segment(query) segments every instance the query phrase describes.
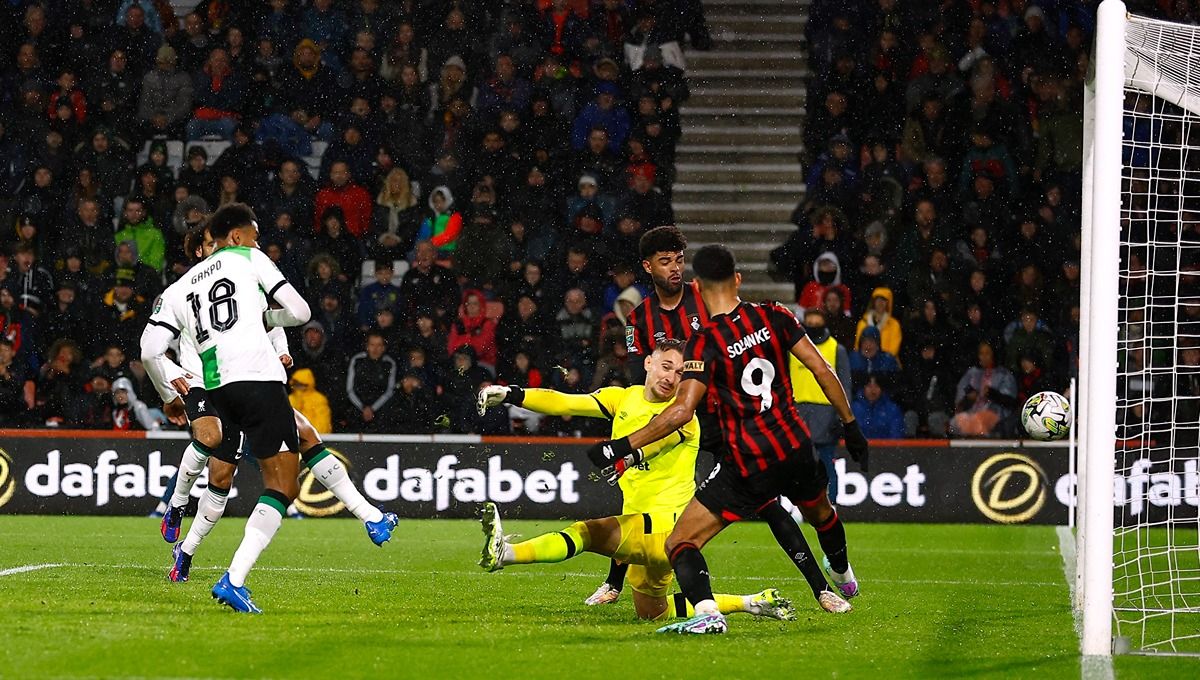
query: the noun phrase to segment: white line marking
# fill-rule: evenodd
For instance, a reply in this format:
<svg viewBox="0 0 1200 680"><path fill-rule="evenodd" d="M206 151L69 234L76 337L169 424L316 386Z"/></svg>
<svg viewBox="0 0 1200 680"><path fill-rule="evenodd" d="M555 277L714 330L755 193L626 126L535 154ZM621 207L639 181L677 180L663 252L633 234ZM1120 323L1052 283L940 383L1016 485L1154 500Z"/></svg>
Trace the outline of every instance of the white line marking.
<svg viewBox="0 0 1200 680"><path fill-rule="evenodd" d="M0 570L0 577L8 576L40 570L44 569L55 568L66 566L71 566L60 563L45 563L41 564L26 565Z"/></svg>
<svg viewBox="0 0 1200 680"><path fill-rule="evenodd" d="M260 566L253 569L257 572L331 573L360 574L390 574L397 575L414 574L440 576L476 576L496 578L481 570L440 570L436 571L399 569L301 567L276 566ZM1047 587L1060 588L1063 584L1056 582L965 580L945 580L871 579L871 583L903 585L1027 587ZM536 568L525 569L531 565L511 565L500 578L524 577L537 578L569 577L576 578L599 578L598 572L553 572ZM157 565L67 563L36 565L35 569L52 567L102 569L165 571L165 567ZM775 581L783 583L801 583L805 580L801 576L778 577L739 575L722 576L722 580L739 581ZM222 566L193 566L192 571L224 572L226 568Z"/></svg>
<svg viewBox="0 0 1200 680"><path fill-rule="evenodd" d="M1081 613L1076 604L1076 564L1077 556L1075 546L1075 537L1071 528L1064 526L1057 526L1056 531L1059 541L1059 546L1062 556L1065 578L1070 591L1070 599L1076 634L1080 637L1082 630ZM1114 680L1114 672L1111 656L1099 656L1088 655L1080 657L1081 680Z"/></svg>

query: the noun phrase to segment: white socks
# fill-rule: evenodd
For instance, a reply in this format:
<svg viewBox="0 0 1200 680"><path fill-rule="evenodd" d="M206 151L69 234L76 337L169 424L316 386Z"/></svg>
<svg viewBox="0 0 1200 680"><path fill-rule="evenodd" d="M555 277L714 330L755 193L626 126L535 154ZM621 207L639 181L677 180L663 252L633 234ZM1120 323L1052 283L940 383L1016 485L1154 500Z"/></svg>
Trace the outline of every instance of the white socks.
<svg viewBox="0 0 1200 680"><path fill-rule="evenodd" d="M192 441L185 450L179 468L176 483L170 503L171 507L178 507L186 505L192 488L196 480L204 470L209 454L200 449L195 441Z"/></svg>
<svg viewBox="0 0 1200 680"><path fill-rule="evenodd" d="M221 518L225 510L228 497L228 489L216 491L210 486L201 497L198 506L196 515L183 542L182 551L189 555L194 555L199 545Z"/></svg>
<svg viewBox="0 0 1200 680"><path fill-rule="evenodd" d="M347 510L362 522L379 522L383 517L383 513L362 495L348 475L345 468L335 455L325 451L324 455L318 454L317 462L308 464L315 477L346 506Z"/></svg>
<svg viewBox="0 0 1200 680"><path fill-rule="evenodd" d="M266 548L281 525L284 511L283 505L275 498L264 495L259 500L247 522L243 539L236 552L228 570L229 578L232 585L236 587L244 586L246 578L259 556Z"/></svg>

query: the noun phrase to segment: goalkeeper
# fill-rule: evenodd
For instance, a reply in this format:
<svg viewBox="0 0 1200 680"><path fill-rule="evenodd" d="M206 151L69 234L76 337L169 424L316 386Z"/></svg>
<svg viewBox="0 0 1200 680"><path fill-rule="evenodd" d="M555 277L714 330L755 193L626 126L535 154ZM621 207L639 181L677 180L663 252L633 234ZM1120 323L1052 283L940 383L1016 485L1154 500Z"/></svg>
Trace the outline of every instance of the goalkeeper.
<svg viewBox="0 0 1200 680"><path fill-rule="evenodd" d="M691 616L691 606L680 593L667 601L673 574L663 546L678 517L695 493L694 477L699 437L699 424L694 416L684 427L607 468L602 474L620 485L624 497L622 515L577 522L559 531L510 545L503 534L498 509L494 503L485 504L482 521L486 540L479 566L491 572L513 564L558 563L584 552L593 552L631 565L627 577L634 594L635 610L640 618L658 620ZM612 419L612 437L620 437L641 427L673 402L683 369L683 341L668 339L659 341L653 353L645 359L646 385L604 388L587 395L572 395L545 389L523 389L519 387L488 386L479 393L478 404L480 411L506 402L549 415L569 415ZM722 613L743 612L786 620L796 617L791 603L772 588L753 595L715 595ZM826 587L823 582L814 592Z"/></svg>

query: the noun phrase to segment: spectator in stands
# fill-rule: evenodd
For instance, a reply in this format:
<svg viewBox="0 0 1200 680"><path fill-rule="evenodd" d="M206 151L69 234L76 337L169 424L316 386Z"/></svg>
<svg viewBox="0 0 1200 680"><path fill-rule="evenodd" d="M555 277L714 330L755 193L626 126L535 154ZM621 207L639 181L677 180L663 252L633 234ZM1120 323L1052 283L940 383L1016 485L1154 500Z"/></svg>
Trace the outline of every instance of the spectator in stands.
<svg viewBox="0 0 1200 680"><path fill-rule="evenodd" d="M445 319L450 310L456 309L460 296L455 280L450 270L436 262L437 249L429 241L425 240L416 244L410 269L405 274L400 285L406 309L401 318L415 319L423 313L439 320Z"/></svg>
<svg viewBox="0 0 1200 680"><path fill-rule="evenodd" d="M905 430L910 436L939 438L945 436L950 415L954 408L955 373L949 350L953 347L947 338L936 338L925 337L919 347L905 363L905 381L897 392L904 409Z"/></svg>
<svg viewBox="0 0 1200 680"><path fill-rule="evenodd" d="M183 132L183 126L192 112L193 85L188 75L175 71L178 59L175 49L168 45L163 45L158 50L156 57L156 67L143 76L137 109L137 116L146 136L163 135L178 138Z"/></svg>
<svg viewBox="0 0 1200 680"><path fill-rule="evenodd" d="M950 422L950 433L955 436L1000 436L1006 432L1005 423L1016 405L1017 385L1013 374L1004 367L996 365L993 347L985 342L978 346L977 365L967 370L960 379L956 391L956 413Z"/></svg>
<svg viewBox="0 0 1200 680"><path fill-rule="evenodd" d="M366 335L365 350L350 358L346 382L346 392L349 401L357 411L356 416L351 418L351 425L358 431L386 432L394 428L395 408L392 402L395 392L397 373L397 364L394 358L386 354L387 346L382 334L371 332Z"/></svg>
<svg viewBox="0 0 1200 680"><path fill-rule="evenodd" d="M1007 341L1005 353L1005 366L1015 374L1021 375L1021 361L1027 356L1032 357L1038 367L1048 367L1053 365L1056 351L1054 338L1041 322L1038 311L1032 308L1026 308L1020 312L1019 323Z"/></svg>
<svg viewBox="0 0 1200 680"><path fill-rule="evenodd" d="M428 204L431 213L420 223L417 235L418 240L427 241L437 249L437 256L441 259L447 259L453 256L462 229L463 215L455 209L454 197L449 187L443 185L434 188L429 195Z"/></svg>
<svg viewBox="0 0 1200 680"><path fill-rule="evenodd" d="M186 162L179 172L178 179L178 186L187 189L189 194L201 197L210 205L216 204L219 190L219 178L214 171L208 164L208 152L203 146L195 145L188 148Z"/></svg>
<svg viewBox="0 0 1200 680"><path fill-rule="evenodd" d="M372 231L373 241L368 243L368 250L375 257L382 259L402 259L411 251L416 239L420 217L420 211L409 176L404 169L397 167L389 171L384 180L375 201L372 219Z"/></svg>
<svg viewBox="0 0 1200 680"><path fill-rule="evenodd" d="M834 338L844 347L854 347L856 332L856 324L851 315L850 309L846 306L843 292L835 287L825 291L821 310L825 318L826 326Z"/></svg>
<svg viewBox="0 0 1200 680"><path fill-rule="evenodd" d="M596 321L592 311L588 306L588 300L584 290L577 288L568 289L563 298L563 304L554 317L562 342L561 348L578 360L583 361L591 353L596 335Z"/></svg>
<svg viewBox="0 0 1200 680"><path fill-rule="evenodd" d="M305 114L304 128L325 140L332 134L332 127L328 118L336 112L341 99L341 90L333 70L322 62L323 48L311 39L306 38L299 41L294 50L291 68L285 67L280 78L280 88L287 99L289 111L302 110Z"/></svg>
<svg viewBox="0 0 1200 680"><path fill-rule="evenodd" d="M400 288L392 283L394 268L392 261L381 259L374 262L374 282L361 288L358 297L358 318L360 327L365 331L374 320L377 313L384 310L388 310L394 314L400 310L401 292Z"/></svg>
<svg viewBox="0 0 1200 680"><path fill-rule="evenodd" d="M98 318L99 332L107 337L109 342L115 343L127 354L136 354L141 333L149 314L147 307L152 298L148 299L134 288L135 280L129 273L118 269L113 286L102 298L103 305Z"/></svg>
<svg viewBox="0 0 1200 680"><path fill-rule="evenodd" d="M502 53L495 57L494 74L482 87L477 111L488 120L497 117L501 111L509 109L519 111L525 110L529 105L532 94L532 88L529 82L517 74L515 61L511 55Z"/></svg>
<svg viewBox="0 0 1200 680"><path fill-rule="evenodd" d="M263 224L273 224L281 213L288 212L293 220L297 216L306 216L315 214L315 188L305 168L296 160L288 159L281 163L275 177L261 192L259 197L255 202L255 212Z"/></svg>
<svg viewBox="0 0 1200 680"><path fill-rule="evenodd" d="M862 388L857 393L851 405L856 421L860 423L864 436L870 439L899 439L905 436L904 418L900 408L884 390L877 377L870 377Z"/></svg>
<svg viewBox="0 0 1200 680"><path fill-rule="evenodd" d="M210 52L203 68L193 76L193 103L195 107L192 118L187 125L187 140L213 136L226 140L232 139L237 123L237 116L246 95L246 87L241 75L234 71L230 63L228 53L223 49L215 49Z"/></svg>
<svg viewBox="0 0 1200 680"><path fill-rule="evenodd" d="M344 215L346 230L356 238L360 238L369 231L371 225L372 207L372 200L367 190L352 181L351 170L346 162L335 162L330 168L329 178L330 184L316 193L315 197L314 222L314 232L319 235L323 230L323 221L327 209L331 207L339 207Z"/></svg>
<svg viewBox="0 0 1200 680"><path fill-rule="evenodd" d="M0 334L11 342L18 362L27 363L32 369L37 367L40 354L35 322L31 315L19 306L9 286L0 286Z"/></svg>
<svg viewBox="0 0 1200 680"><path fill-rule="evenodd" d="M396 426L398 430L407 433L425 434L432 431L435 418L434 407L435 395L431 387L426 385L426 379L421 370L410 368L404 372L400 382L400 388L397 392L394 399L396 407Z"/></svg>
<svg viewBox="0 0 1200 680"><path fill-rule="evenodd" d="M841 292L843 301L847 304L852 300L850 289L842 282L841 265L836 254L827 251L818 256L813 264L812 278L801 291L798 302L799 307L805 311L818 310L823 306L827 291L831 289L837 289Z"/></svg>
<svg viewBox="0 0 1200 680"><path fill-rule="evenodd" d="M893 292L887 288L877 288L872 292L870 306L859 321L856 330L855 346L858 347L867 328L875 328L879 334L878 340L882 351L893 356L898 356L903 338L903 334L900 322L893 315Z"/></svg>
<svg viewBox="0 0 1200 680"><path fill-rule="evenodd" d="M850 355L850 364L853 384L865 384L867 378L873 376L880 380L887 388L894 388L899 378L900 367L895 356L881 348L880 334L877 328L871 325L862 331L857 350Z"/></svg>
<svg viewBox="0 0 1200 680"><path fill-rule="evenodd" d="M115 148L108 129L98 126L92 135L91 144L77 153L77 161L80 166L86 166L94 169L100 184L101 194L112 197L122 196L127 193L132 177L132 164L125 156L124 147Z"/></svg>
<svg viewBox="0 0 1200 680"><path fill-rule="evenodd" d="M224 149L213 165L213 171L219 175L232 177L237 181L243 191L250 195L257 196L266 178L267 163L262 147L254 142L254 125L244 120L234 128L232 139L233 143ZM250 199L239 199L239 202L251 203Z"/></svg>
<svg viewBox="0 0 1200 680"><path fill-rule="evenodd" d="M920 164L933 158L948 159L956 158L960 144L955 131L945 117L945 102L935 93L922 93L919 107L913 110L905 122L902 148L904 155L910 162Z"/></svg>
<svg viewBox="0 0 1200 680"><path fill-rule="evenodd" d="M483 366L494 372L497 360L496 321L487 317L486 302L481 291L471 289L464 292L457 318L451 324L446 352L450 353L464 346L471 347L479 365Z"/></svg>
<svg viewBox="0 0 1200 680"><path fill-rule="evenodd" d="M643 170L633 174L630 180L628 191L624 194L619 203L618 211L635 217L646 230L659 226L673 224L675 220L671 204L654 185L655 176L652 170Z"/></svg>
<svg viewBox="0 0 1200 680"><path fill-rule="evenodd" d="M157 50L163 39L147 25L145 9L137 2L127 8L124 14L124 24L113 28L112 39L113 43L125 52L128 57L130 70L139 78L148 71L153 62Z"/></svg>
<svg viewBox="0 0 1200 680"><path fill-rule="evenodd" d="M949 237L940 219L934 203L927 199L921 199L914 205L912 225L901 235L894 254L892 263L895 270L899 272L909 272L916 264L928 262L934 248L949 249Z"/></svg>
<svg viewBox="0 0 1200 680"><path fill-rule="evenodd" d="M37 382L34 408L36 412L38 420L52 426L69 426L80 422L82 411L83 382L78 370L82 355L77 345L69 340L62 339L52 343L46 353L47 362L41 369Z"/></svg>
<svg viewBox="0 0 1200 680"><path fill-rule="evenodd" d="M138 197L131 197L125 204L120 228L113 237L118 242L134 241L140 262L159 272L163 270L165 262L165 240L162 233L148 214L144 203Z"/></svg>
<svg viewBox="0 0 1200 680"><path fill-rule="evenodd" d="M16 355L12 341L4 335L0 335L0 427L20 427L26 424L29 414L35 404L35 386L28 363L15 361Z"/></svg>
<svg viewBox="0 0 1200 680"><path fill-rule="evenodd" d="M572 134L573 147L578 150L585 148L590 131L598 127L605 130L608 136L608 150L615 154L619 153L630 131L631 121L628 112L617 103L620 91L617 85L607 82L602 82L596 86L595 100L583 108L574 120Z"/></svg>
<svg viewBox="0 0 1200 680"><path fill-rule="evenodd" d="M301 368L294 371L289 379L290 394L289 401L292 407L306 417L318 434L327 434L333 432L332 415L328 399L316 387L316 379L312 370L308 368Z"/></svg>

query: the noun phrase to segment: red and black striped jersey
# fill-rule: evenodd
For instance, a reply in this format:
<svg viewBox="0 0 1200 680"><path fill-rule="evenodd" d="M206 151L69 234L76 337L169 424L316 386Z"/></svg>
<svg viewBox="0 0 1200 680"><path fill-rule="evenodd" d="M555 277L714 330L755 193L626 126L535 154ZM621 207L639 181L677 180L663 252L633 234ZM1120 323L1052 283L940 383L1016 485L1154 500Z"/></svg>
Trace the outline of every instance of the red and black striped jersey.
<svg viewBox="0 0 1200 680"><path fill-rule="evenodd" d="M810 435L794 404L789 368L790 350L806 333L790 310L776 303L759 304L742 302L729 313L713 316L708 324L690 338L686 349L683 379L696 379L708 386L708 393L716 396L717 412L726 446L725 458L743 477L765 470L770 465L796 455Z"/></svg>
<svg viewBox="0 0 1200 680"><path fill-rule="evenodd" d="M682 296L678 305L673 310L665 310L660 307L657 294L653 293L629 313L626 323L626 342L629 353L645 356L651 353L659 341L665 338L686 340L705 325L709 318L697 285L694 281L683 286Z"/></svg>

